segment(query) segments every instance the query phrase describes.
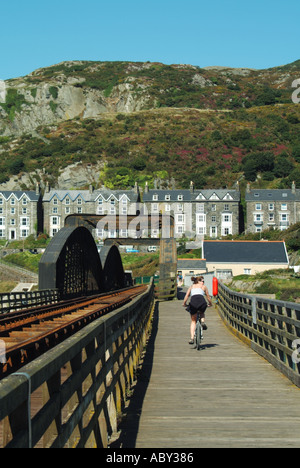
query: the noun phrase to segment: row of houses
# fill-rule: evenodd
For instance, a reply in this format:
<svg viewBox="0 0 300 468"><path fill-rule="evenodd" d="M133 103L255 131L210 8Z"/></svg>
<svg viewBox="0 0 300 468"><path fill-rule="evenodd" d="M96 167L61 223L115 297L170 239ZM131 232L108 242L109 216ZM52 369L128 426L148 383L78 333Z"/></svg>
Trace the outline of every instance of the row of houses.
<svg viewBox="0 0 300 468"><path fill-rule="evenodd" d="M87 190L59 190L51 189L47 184L43 196L38 185L35 191L0 191L0 238L10 240L21 240L33 234L40 232L46 232L51 238L64 226L65 218L71 214L130 215L135 215L138 210L146 214L154 214L163 213L173 215L175 220L175 235L178 239L183 236L204 238L206 236L215 239L244 232L260 232L271 227L283 230L300 220L300 191L293 182L291 189L275 190L263 190L251 189L249 183L245 195L246 211L247 215L244 219L241 201L241 193L239 189L196 189L191 181L189 190L171 190L149 189L147 184L142 195L137 184L130 190L111 190L105 189L95 190L91 187ZM97 238L112 237L126 237L128 232L117 233L114 229L106 232L100 229L96 233ZM150 235L157 238L160 232L153 230Z"/></svg>

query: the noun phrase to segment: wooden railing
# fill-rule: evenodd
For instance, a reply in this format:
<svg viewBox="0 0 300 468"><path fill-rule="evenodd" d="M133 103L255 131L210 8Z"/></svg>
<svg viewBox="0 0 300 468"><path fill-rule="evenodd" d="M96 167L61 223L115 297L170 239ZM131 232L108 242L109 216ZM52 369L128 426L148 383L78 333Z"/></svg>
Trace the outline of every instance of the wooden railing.
<svg viewBox="0 0 300 468"><path fill-rule="evenodd" d="M232 291L220 282L218 294L218 309L221 316L226 324L232 332L246 343L254 350L270 362L275 367L288 377L293 383L300 387L300 351L300 304L266 299L259 297L247 295Z"/></svg>
<svg viewBox="0 0 300 468"><path fill-rule="evenodd" d="M107 447L109 437L117 428L117 419L123 407L128 387L132 385L136 368L145 344L154 306L154 286L152 281L145 293L136 298L129 304L96 320L74 335L39 358L25 366L18 372L7 377L0 382L0 439L3 447L19 448L26 447Z"/></svg>
<svg viewBox="0 0 300 468"><path fill-rule="evenodd" d="M60 299L59 290L40 290L42 291L22 292L8 293L4 293L0 294L0 314L4 314L15 311L28 308L30 307L48 304L52 304L58 302Z"/></svg>

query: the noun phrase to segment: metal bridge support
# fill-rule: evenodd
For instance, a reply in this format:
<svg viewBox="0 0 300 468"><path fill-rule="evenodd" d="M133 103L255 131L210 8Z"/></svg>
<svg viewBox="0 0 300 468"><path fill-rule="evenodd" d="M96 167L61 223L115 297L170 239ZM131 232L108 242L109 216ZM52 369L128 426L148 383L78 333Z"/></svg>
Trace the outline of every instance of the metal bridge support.
<svg viewBox="0 0 300 468"><path fill-rule="evenodd" d="M136 233L142 235L143 230L160 229L161 235L159 242L160 246L160 280L156 292L156 298L163 300L167 300L176 298L177 251L174 236L174 220L172 216L159 215L154 218L148 215L126 216L109 216L82 214L84 215L71 215L65 219L65 227L58 232L52 240L41 260L39 268L39 289L58 289L62 297L79 296L116 289L122 289L125 285L125 275L118 247L114 245L110 248L105 246L101 251L101 261L92 233L97 227L98 223L102 223L103 228L107 225L113 226L115 229L134 228ZM136 244L148 242L148 246L156 243L157 239L135 237L130 240ZM128 243L128 239L123 239L123 241ZM119 243L122 243L122 239L118 239Z"/></svg>
<svg viewBox="0 0 300 468"><path fill-rule="evenodd" d="M100 292L104 292L116 289L120 289L124 287L125 276L120 255L116 247L110 251L106 252L102 263L93 237L89 230L85 227L65 227L58 232L52 240L46 250L39 264L39 290L59 289L61 299L72 296L82 296Z"/></svg>
<svg viewBox="0 0 300 468"><path fill-rule="evenodd" d="M128 241L137 245L141 244L145 245L146 241L150 245L157 244L158 239L146 238L142 238L142 231L147 230L149 236L152 229L160 229L160 235L159 243L160 247L160 257L159 284L156 291L156 298L163 300L171 300L177 297L177 252L176 241L174 237L174 217L160 214L155 216L139 214L135 216L131 215L105 215L83 214L81 215L71 215L66 218L65 223L66 226L84 226L91 230L96 229L98 224L101 223L101 228L103 229L110 226L117 230L126 229L135 229L136 235L141 237L122 238L114 239L114 244L128 244Z"/></svg>

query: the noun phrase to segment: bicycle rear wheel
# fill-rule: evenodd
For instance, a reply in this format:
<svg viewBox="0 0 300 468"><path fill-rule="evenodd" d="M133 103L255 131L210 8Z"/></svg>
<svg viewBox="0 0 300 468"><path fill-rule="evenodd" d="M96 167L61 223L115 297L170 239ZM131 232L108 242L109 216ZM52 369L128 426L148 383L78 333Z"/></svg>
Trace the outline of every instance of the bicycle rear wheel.
<svg viewBox="0 0 300 468"><path fill-rule="evenodd" d="M201 325L199 321L197 321L195 334L196 342L196 346L197 350L200 350L202 334Z"/></svg>

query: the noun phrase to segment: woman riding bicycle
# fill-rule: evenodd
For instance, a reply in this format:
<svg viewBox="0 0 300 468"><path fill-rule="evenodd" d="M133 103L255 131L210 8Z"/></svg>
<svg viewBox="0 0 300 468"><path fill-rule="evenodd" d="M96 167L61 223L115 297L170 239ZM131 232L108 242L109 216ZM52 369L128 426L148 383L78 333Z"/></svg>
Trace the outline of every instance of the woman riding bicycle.
<svg viewBox="0 0 300 468"><path fill-rule="evenodd" d="M212 302L209 294L208 289L204 284L204 279L202 275L198 277L192 277L191 280L195 283L191 286L189 288L184 299L183 306L186 307L186 304L189 297L191 294L191 299L189 305L189 310L191 317L191 324L190 328L191 338L189 344L194 344L194 337L197 320L198 313L200 314L200 318L203 329L207 331L207 327L205 323L205 312L207 307L207 303L204 296L206 297L210 306L212 306Z"/></svg>

